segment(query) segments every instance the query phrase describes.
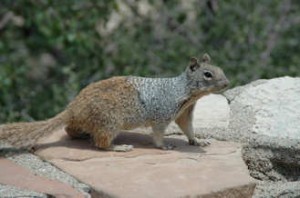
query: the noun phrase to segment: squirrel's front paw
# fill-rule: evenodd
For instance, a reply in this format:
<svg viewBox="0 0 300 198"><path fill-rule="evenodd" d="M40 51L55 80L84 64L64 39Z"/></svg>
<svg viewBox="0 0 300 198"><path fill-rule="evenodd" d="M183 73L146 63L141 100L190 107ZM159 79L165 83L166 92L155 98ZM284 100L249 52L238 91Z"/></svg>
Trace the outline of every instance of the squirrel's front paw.
<svg viewBox="0 0 300 198"><path fill-rule="evenodd" d="M198 139L197 138L189 140L189 144L191 145L204 147L209 145L212 143L207 139Z"/></svg>

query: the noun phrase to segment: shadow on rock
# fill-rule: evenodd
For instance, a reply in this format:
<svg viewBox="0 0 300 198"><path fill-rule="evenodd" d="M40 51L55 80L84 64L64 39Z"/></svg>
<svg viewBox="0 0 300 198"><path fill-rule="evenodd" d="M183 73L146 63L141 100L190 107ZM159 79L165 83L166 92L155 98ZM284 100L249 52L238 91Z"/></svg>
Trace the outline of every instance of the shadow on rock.
<svg viewBox="0 0 300 198"><path fill-rule="evenodd" d="M68 136L64 134L60 138L55 141L47 142L39 144L34 148L42 150L51 147L64 147L76 149L87 150L99 151L106 152L102 150L95 147L91 138L77 139L73 139ZM114 139L114 144L126 144L133 145L135 149L152 149L159 150L154 147L151 135L132 132L122 132ZM177 135L173 137L165 137L164 140L166 145L171 145L176 147L172 150L181 152L200 153L205 153L204 149L198 146L190 146L187 141L185 137Z"/></svg>

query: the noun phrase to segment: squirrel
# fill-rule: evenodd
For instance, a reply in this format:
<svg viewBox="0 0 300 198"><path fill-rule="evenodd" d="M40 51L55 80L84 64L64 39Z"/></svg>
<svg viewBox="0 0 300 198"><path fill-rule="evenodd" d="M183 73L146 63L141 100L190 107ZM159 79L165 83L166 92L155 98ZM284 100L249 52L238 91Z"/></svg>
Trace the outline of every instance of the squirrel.
<svg viewBox="0 0 300 198"><path fill-rule="evenodd" d="M153 140L156 147L163 149L173 149L164 145L163 138L164 132L171 121L175 121L179 127L187 137L190 145L201 145L201 142L195 137L192 124L193 112L196 101L200 98L211 93L217 93L228 87L229 82L222 70L218 67L210 64L210 56L205 53L200 61L193 57L184 71L179 76L167 78L152 78L129 76L118 76L92 83L83 89L67 107L63 111L52 118L44 121L13 123L0 125L0 140L3 140L17 147L32 146L36 143L38 139L50 134L56 130L64 127L67 134L73 138L81 138L87 135L91 136L96 147L103 150L118 151L129 151L133 149L133 145L117 145L113 144L113 140L121 130L128 130L140 127L152 127L153 134Z"/></svg>

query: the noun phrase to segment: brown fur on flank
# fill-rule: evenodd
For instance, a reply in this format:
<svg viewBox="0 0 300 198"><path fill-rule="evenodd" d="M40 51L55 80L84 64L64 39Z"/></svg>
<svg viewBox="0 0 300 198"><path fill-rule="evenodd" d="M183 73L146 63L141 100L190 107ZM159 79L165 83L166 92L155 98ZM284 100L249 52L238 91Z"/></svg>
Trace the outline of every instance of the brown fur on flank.
<svg viewBox="0 0 300 198"><path fill-rule="evenodd" d="M40 121L28 123L17 123L0 125L0 140L4 140L16 146L33 146L38 139L51 133L55 130L64 127L69 136L76 138L84 137L87 134L92 137L96 146L102 149L120 151L128 151L132 149L132 145L113 145L112 142L121 130L133 129L139 127L152 127L153 131L153 137L156 147L162 148L166 148L163 143L163 134L166 128L171 121L175 121L186 135L191 145L200 145L194 135L192 123L192 115L194 107L196 101L203 96L211 93L218 92L228 86L229 82L221 69L210 64L210 58L206 53L200 61L193 57L183 73L177 77L167 78L147 78L130 76L126 77L115 77L90 84L80 92L76 98L70 103L64 111L52 118L45 121Z"/></svg>

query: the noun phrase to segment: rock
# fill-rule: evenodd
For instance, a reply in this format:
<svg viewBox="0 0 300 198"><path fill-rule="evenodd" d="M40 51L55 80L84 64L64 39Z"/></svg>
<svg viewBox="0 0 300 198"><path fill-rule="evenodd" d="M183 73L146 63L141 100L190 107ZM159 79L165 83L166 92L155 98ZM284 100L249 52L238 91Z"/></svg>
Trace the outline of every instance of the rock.
<svg viewBox="0 0 300 198"><path fill-rule="evenodd" d="M261 184L259 184L255 190L253 197L254 198L266 198L281 197L292 198L296 198L300 197L300 183L299 181L297 182L261 182Z"/></svg>
<svg viewBox="0 0 300 198"><path fill-rule="evenodd" d="M4 158L0 158L0 183L2 184L14 186L30 190L37 192L43 193L57 197L73 197L84 198L83 194L78 192L68 185L54 180L50 180L36 175L27 169L23 167L16 164L9 160Z"/></svg>
<svg viewBox="0 0 300 198"><path fill-rule="evenodd" d="M31 153L19 151L18 153L14 152L14 154L11 150L10 152L6 153L6 159L8 159L17 164L25 168L30 170L33 174L53 180L58 181L62 183L67 184L73 188L86 195L91 191L90 187L80 182L73 177L67 174L54 166L48 162L44 161L37 156Z"/></svg>
<svg viewBox="0 0 300 198"><path fill-rule="evenodd" d="M229 123L230 108L229 107L227 99L224 96L215 94L211 94L211 95L206 96L197 101L194 111L194 127L196 130L200 128L227 128Z"/></svg>
<svg viewBox="0 0 300 198"><path fill-rule="evenodd" d="M38 147L37 154L82 181L88 184L97 191L98 195L109 197L200 197L251 197L255 186L254 181L249 175L247 168L241 157L241 147L240 143L212 141L211 145L204 148L187 145L185 137L177 135L173 135L165 138L167 143L176 146L175 150L170 150L166 151L153 148L151 137L145 134L129 132L120 134L115 141L120 144L134 144L134 150L126 153L108 152L97 150L88 140L70 140L64 131L58 131L46 139L44 139Z"/></svg>
<svg viewBox="0 0 300 198"><path fill-rule="evenodd" d="M26 197L43 198L47 198L47 195L42 193L38 193L33 191L27 190L13 186L8 185L4 185L0 184L0 197L14 198L21 197Z"/></svg>
<svg viewBox="0 0 300 198"><path fill-rule="evenodd" d="M300 78L283 77L269 80L261 80L251 83L248 85L230 90L225 93L226 97L230 100L230 105L231 111L230 118L229 131L239 131L243 133L248 133L246 136L253 134L264 135L274 137L288 138L295 139L293 138L300 139Z"/></svg>
<svg viewBox="0 0 300 198"><path fill-rule="evenodd" d="M280 144L286 141L285 139L300 139L300 78L282 77L269 80L258 80L244 86L237 87L229 90L223 94L228 100L222 98L222 97L211 99L214 95L209 96L198 101L196 110L194 114L194 125L196 136L207 138L211 137L220 140L231 140L251 143L259 141L262 144L269 144L270 141ZM206 117L212 117L211 122L207 122ZM172 126L174 131L180 131L178 129ZM277 141L279 137L281 140ZM227 101L230 103L228 106Z"/></svg>
<svg viewBox="0 0 300 198"><path fill-rule="evenodd" d="M300 129L300 78L282 77L269 80L259 80L246 85L229 90L224 94L230 103L230 121L227 130L214 130L209 132L215 137L219 139L240 141L248 144L243 150L243 156L244 160L248 166L251 176L259 180L262 180L256 189L253 197L299 197L300 190L299 183L300 179L299 177Z"/></svg>
<svg viewBox="0 0 300 198"><path fill-rule="evenodd" d="M90 197L89 194L91 192L91 188L85 184L81 183L73 177L62 171L54 166L48 162L44 161L37 156L28 152L23 149L12 148L8 145L0 144L0 156L4 159L9 159L9 162L13 162L18 165L18 169L25 169L26 176L30 170L31 175L40 176L32 178L38 183L42 185L45 189L47 185L38 179L40 178L53 180L59 183L63 183L62 188L63 190L66 184L73 188L75 192L77 190L80 192L86 197ZM11 183L11 185L0 185L0 197L47 197L47 194L38 193L31 190L27 190L20 187L24 187L22 181L21 184L23 186L19 186L20 182L19 178L26 177L20 173L22 172L17 173L19 174L14 174L12 177L16 183ZM2 173L1 171L3 171L7 165L6 160L0 161L0 176L1 175L7 172ZM2 176L0 179L0 183L4 182ZM57 187L60 187L56 184L56 193L59 189ZM1 163L4 162L4 164Z"/></svg>

